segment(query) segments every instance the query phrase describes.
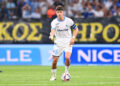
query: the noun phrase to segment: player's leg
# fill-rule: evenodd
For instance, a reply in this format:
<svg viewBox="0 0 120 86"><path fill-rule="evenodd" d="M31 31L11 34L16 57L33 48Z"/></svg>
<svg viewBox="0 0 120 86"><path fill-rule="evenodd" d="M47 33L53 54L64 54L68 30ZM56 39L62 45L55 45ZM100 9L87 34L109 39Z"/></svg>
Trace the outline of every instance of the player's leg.
<svg viewBox="0 0 120 86"><path fill-rule="evenodd" d="M65 53L65 60L66 58L65 63L65 73L70 73L68 72L70 64L70 59L72 51L72 46L68 46L67 48L66 46Z"/></svg>
<svg viewBox="0 0 120 86"><path fill-rule="evenodd" d="M54 47L53 53L53 57L52 68L52 74L53 74L50 80L52 81L56 80L56 74L57 68L57 64L59 57L59 55L60 57L63 51L63 48L62 47L58 47L56 44Z"/></svg>
<svg viewBox="0 0 120 86"><path fill-rule="evenodd" d="M71 52L65 52L65 60L66 58L65 63L65 73L69 73L68 70L69 70L70 62Z"/></svg>
<svg viewBox="0 0 120 86"><path fill-rule="evenodd" d="M57 64L59 57L60 56L53 56L52 69L57 69Z"/></svg>
<svg viewBox="0 0 120 86"><path fill-rule="evenodd" d="M59 57L60 56L53 56L52 69L53 76L54 74L56 76L57 64Z"/></svg>
<svg viewBox="0 0 120 86"><path fill-rule="evenodd" d="M57 64L59 57L60 56L53 56L52 68L51 72L52 70L52 78L51 76L50 81L52 81L56 80L56 74L57 68Z"/></svg>

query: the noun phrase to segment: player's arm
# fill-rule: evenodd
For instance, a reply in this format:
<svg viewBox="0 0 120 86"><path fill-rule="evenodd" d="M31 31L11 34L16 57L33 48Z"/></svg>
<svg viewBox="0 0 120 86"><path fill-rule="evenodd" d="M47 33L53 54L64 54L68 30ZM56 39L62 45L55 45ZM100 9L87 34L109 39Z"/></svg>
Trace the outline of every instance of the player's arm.
<svg viewBox="0 0 120 86"><path fill-rule="evenodd" d="M49 39L53 40L55 33L55 27L56 29L55 24L55 22L53 20L51 23L51 30L50 34Z"/></svg>
<svg viewBox="0 0 120 86"><path fill-rule="evenodd" d="M55 30L53 29L51 29L50 35L49 37L52 41L55 33Z"/></svg>
<svg viewBox="0 0 120 86"><path fill-rule="evenodd" d="M79 30L77 29L79 28L76 28L73 34L73 37L71 38L75 39L77 35Z"/></svg>
<svg viewBox="0 0 120 86"><path fill-rule="evenodd" d="M76 35L77 37L78 31L79 31L77 26L74 24L70 27L73 29L74 29L73 37L72 38L70 42L70 45L73 45L75 41Z"/></svg>

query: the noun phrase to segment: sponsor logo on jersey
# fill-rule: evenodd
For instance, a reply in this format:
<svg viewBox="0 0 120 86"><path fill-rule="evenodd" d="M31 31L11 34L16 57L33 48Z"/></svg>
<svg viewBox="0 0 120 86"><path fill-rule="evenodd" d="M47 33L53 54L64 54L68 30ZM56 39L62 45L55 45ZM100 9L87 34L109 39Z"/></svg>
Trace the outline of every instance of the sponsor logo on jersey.
<svg viewBox="0 0 120 86"><path fill-rule="evenodd" d="M68 29L59 29L56 31L68 31Z"/></svg>

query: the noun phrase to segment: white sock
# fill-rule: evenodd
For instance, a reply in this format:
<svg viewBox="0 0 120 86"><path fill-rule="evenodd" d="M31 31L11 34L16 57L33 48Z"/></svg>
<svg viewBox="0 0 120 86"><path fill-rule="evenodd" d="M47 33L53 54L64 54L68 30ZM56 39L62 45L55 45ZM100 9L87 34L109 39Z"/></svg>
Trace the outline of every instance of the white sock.
<svg viewBox="0 0 120 86"><path fill-rule="evenodd" d="M54 76L56 76L56 73L57 69L53 69L51 70Z"/></svg>
<svg viewBox="0 0 120 86"><path fill-rule="evenodd" d="M69 66L65 66L65 73L69 73L68 70L69 70Z"/></svg>

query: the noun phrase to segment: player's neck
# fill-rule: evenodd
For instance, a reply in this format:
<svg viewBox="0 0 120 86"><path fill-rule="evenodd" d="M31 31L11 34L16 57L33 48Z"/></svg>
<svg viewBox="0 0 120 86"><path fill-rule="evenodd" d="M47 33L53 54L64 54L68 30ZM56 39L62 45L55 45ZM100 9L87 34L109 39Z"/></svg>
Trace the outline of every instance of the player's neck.
<svg viewBox="0 0 120 86"><path fill-rule="evenodd" d="M63 21L65 19L64 15L63 17L58 17L59 22L60 21Z"/></svg>

